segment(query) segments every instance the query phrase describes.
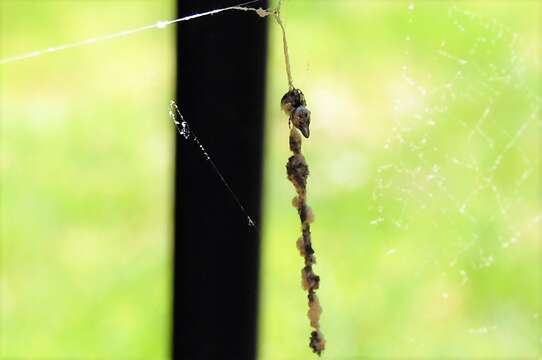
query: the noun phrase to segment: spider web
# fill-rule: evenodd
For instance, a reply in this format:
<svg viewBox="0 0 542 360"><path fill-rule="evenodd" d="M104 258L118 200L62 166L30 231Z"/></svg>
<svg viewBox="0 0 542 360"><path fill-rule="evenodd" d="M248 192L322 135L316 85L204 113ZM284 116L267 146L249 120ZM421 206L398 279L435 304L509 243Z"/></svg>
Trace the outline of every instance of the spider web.
<svg viewBox="0 0 542 360"><path fill-rule="evenodd" d="M524 277L531 287L530 291L518 286L517 293L507 295L524 298L516 302L513 310L530 329L540 329L539 318L539 282L540 242L537 236L542 220L539 174L540 160L539 134L542 127L541 114L542 99L538 83L540 74L540 40L525 38L509 27L488 16L482 16L460 4L439 5L447 10L440 20L447 32L418 31L414 25L430 24L429 9L436 5L432 3L408 3L406 11L409 32L404 37L404 63L402 67L401 84L405 90L393 103L393 126L382 150L385 155L378 167L374 182L370 209L373 215L370 223L380 229L389 229L396 237L390 241L387 253L399 257L403 248L415 249L423 255L412 276L418 278L433 273L439 276L439 299L449 301L451 291L467 292L491 314L471 321L464 331L471 336L508 335L507 323L499 314L499 307L509 299L488 299L490 292L477 294L477 288L484 287L484 279L504 277ZM525 330L530 348L539 348L542 342L542 335ZM411 44L415 41L423 44L424 54L414 53ZM439 63L439 72L421 71L425 65ZM520 268L528 273L505 274ZM518 266L521 261L528 263L530 268ZM499 286L495 286L495 297L500 296Z"/></svg>

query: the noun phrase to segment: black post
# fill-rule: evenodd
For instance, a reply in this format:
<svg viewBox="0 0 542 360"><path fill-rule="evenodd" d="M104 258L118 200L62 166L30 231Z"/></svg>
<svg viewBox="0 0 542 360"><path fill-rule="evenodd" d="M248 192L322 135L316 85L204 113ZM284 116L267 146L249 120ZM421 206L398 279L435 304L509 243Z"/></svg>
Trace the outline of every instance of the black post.
<svg viewBox="0 0 542 360"><path fill-rule="evenodd" d="M249 226L246 219L194 143L178 138L176 150L174 277L172 350L173 359L221 359L252 360L256 357L259 252L259 231ZM178 104L184 116L255 222L260 227L260 217L264 100L267 36L267 19L262 19L252 12L229 11L179 24L177 43L178 70L177 83ZM219 8L235 5L237 1L227 0L178 0L179 17ZM259 1L256 5L266 9L266 1Z"/></svg>

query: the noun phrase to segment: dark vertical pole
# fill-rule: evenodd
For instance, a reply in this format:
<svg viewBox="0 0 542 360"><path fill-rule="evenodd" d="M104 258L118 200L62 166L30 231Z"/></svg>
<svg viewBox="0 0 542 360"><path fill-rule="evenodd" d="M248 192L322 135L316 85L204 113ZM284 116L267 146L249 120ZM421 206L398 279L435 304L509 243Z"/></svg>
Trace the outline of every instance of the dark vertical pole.
<svg viewBox="0 0 542 360"><path fill-rule="evenodd" d="M258 296L259 243L258 231L248 226L247 220L194 144L178 138L177 143L175 203L174 285L172 350L174 359L254 359L256 354L256 327ZM253 219L260 225L260 216L264 101L266 53L267 19L260 18L254 13L230 11L180 24L178 28L177 49L177 100L183 114ZM236 0L179 0L179 17L217 8L236 5ZM266 8L266 1L261 1L255 5Z"/></svg>

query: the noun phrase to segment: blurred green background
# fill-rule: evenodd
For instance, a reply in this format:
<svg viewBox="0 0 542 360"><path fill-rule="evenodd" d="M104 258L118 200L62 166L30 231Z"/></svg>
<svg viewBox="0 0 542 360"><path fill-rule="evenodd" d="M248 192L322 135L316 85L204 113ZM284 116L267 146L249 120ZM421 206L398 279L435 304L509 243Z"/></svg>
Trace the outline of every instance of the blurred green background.
<svg viewBox="0 0 542 360"><path fill-rule="evenodd" d="M174 135L166 111L174 88L174 28L149 31L127 37L0 66L0 167L0 226L1 247L0 270L0 358L10 359L96 357L115 359L137 358L152 359L166 358L169 352L170 308L170 274L172 223L172 164ZM171 17L175 10L171 2L136 1L12 1L1 0L1 56L7 56L134 27Z"/></svg>
<svg viewBox="0 0 542 360"><path fill-rule="evenodd" d="M310 138L303 146L310 168L309 199L316 216L312 234L318 260L315 270L321 276L322 330L328 341L324 359L379 358L473 358L536 359L542 355L540 206L541 60L542 9L539 1L313 1L287 0L283 12L290 46L294 84L304 91L313 117ZM172 162L174 133L164 111L174 91L173 27L0 66L0 358L77 357L166 359L169 348ZM295 247L300 225L290 202L295 190L286 179L284 165L289 155L287 121L278 104L287 87L279 29L270 21L264 202L259 349L259 359L311 359L306 297L299 284L302 261ZM0 1L0 58L175 17L171 1L34 1Z"/></svg>

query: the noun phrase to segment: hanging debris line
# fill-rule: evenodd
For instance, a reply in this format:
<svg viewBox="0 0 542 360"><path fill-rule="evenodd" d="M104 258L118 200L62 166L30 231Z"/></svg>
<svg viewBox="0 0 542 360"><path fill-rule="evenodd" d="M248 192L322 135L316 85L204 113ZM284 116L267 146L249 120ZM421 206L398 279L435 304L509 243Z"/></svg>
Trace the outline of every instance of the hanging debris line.
<svg viewBox="0 0 542 360"><path fill-rule="evenodd" d="M312 246L310 225L314 220L312 209L308 206L306 201L307 195L306 186L309 173L308 165L301 151L302 138L299 132L301 132L305 138L309 138L310 112L306 107L306 103L303 93L298 89L293 88L282 97L281 106L284 112L289 115L289 122L294 126L290 128L289 147L293 154L286 163L287 176L294 186L297 194L292 201L292 205L297 209L301 223L302 236L298 238L296 244L301 256L303 256L305 265L301 271L302 287L308 291L308 303L309 309L307 313L312 329L309 345L316 354L320 355L325 348L325 340L320 330L320 317L322 310L316 291L319 287L320 277L315 274L312 267L316 262L315 252Z"/></svg>
<svg viewBox="0 0 542 360"><path fill-rule="evenodd" d="M296 245L300 253L304 258L305 265L301 271L302 287L308 291L308 310L307 315L310 321L310 325L313 329L310 335L309 345L313 352L319 355L325 350L326 341L320 329L320 317L322 310L316 291L320 284L320 277L315 274L312 267L316 262L315 252L312 246L310 225L314 220L312 209L308 206L306 201L307 195L306 186L309 173L308 165L301 151L302 139L299 132L307 139L310 135L310 128L311 112L307 109L305 98L301 90L294 87L285 27L280 15L282 0L279 0L278 7L271 12L282 31L283 48L289 91L281 98L281 108L289 117L290 132L289 139L289 147L293 154L286 163L287 177L294 185L297 195L292 200L292 205L297 209L301 223L302 236L298 238Z"/></svg>
<svg viewBox="0 0 542 360"><path fill-rule="evenodd" d="M184 137L187 140L191 140L198 146L204 157L209 163L238 206L247 219L248 226L256 228L256 224L249 215L245 208L224 177L214 162L209 154L187 122L184 118L174 100L171 100L169 114L180 135Z"/></svg>

